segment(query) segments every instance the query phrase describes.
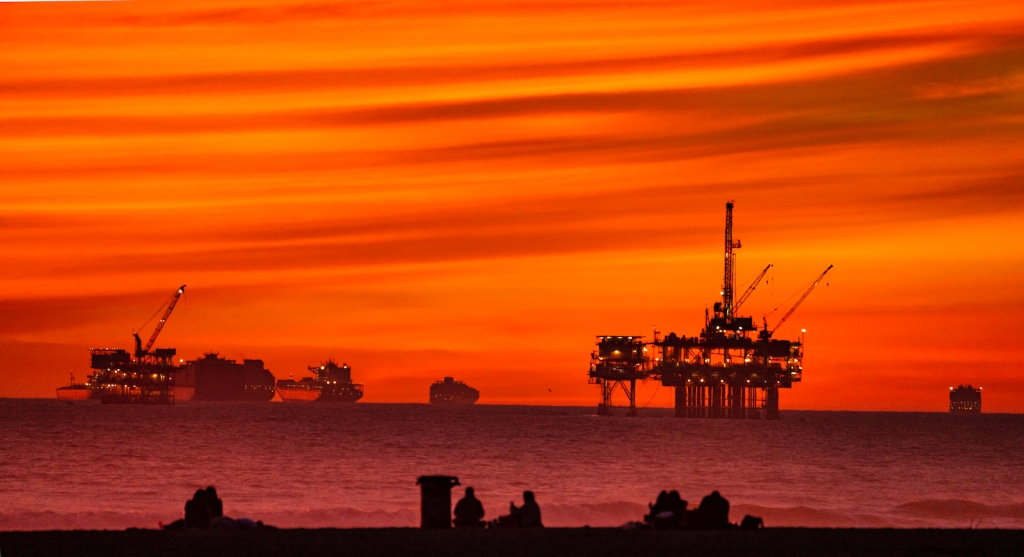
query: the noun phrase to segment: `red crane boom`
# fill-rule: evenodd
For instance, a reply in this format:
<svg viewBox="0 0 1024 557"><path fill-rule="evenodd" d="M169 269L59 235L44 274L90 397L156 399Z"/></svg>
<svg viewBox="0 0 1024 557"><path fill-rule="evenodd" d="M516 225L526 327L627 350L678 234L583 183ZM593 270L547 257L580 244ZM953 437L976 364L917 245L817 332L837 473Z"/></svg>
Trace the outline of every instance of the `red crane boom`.
<svg viewBox="0 0 1024 557"><path fill-rule="evenodd" d="M167 308L162 316L144 348L141 345L141 340L138 334L135 332L136 352L136 357L139 358L146 355L156 342L156 340L184 290L187 285L182 285L172 297Z"/></svg>
<svg viewBox="0 0 1024 557"><path fill-rule="evenodd" d="M833 266L831 265L818 277L817 277L811 285L790 309L780 320L774 328L769 332L767 328L767 324L765 324L765 334L769 337L780 327L784 324L787 319L791 316L814 289L816 286Z"/></svg>
<svg viewBox="0 0 1024 557"><path fill-rule="evenodd" d="M761 280L773 265L769 263L754 280L736 303L733 309L734 313L739 310L742 305L753 292L760 283Z"/></svg>

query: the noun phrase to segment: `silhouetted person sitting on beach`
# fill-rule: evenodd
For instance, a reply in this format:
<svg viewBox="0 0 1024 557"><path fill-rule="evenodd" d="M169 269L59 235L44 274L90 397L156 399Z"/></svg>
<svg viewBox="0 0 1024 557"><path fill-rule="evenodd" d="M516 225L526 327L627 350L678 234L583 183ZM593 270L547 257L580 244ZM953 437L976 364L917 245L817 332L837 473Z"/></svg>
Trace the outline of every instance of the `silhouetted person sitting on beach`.
<svg viewBox="0 0 1024 557"><path fill-rule="evenodd" d="M514 503L510 503L510 510L511 516L516 524L520 527L543 527L541 520L541 513L532 491L524 491L523 495L524 503L522 507L516 507Z"/></svg>
<svg viewBox="0 0 1024 557"><path fill-rule="evenodd" d="M195 492L194 497L185 504L185 513L184 528L193 528L204 529L208 528L211 518L209 507L207 505L206 491L200 489Z"/></svg>
<svg viewBox="0 0 1024 557"><path fill-rule="evenodd" d="M211 519L223 517L223 505L222 500L218 498L216 490L213 486L208 486L205 491L206 503L209 510Z"/></svg>
<svg viewBox="0 0 1024 557"><path fill-rule="evenodd" d="M678 492L674 490L670 492L661 491L654 504L649 504L650 513L644 517L644 521L657 529L681 528L686 512L687 502L682 500Z"/></svg>
<svg viewBox="0 0 1024 557"><path fill-rule="evenodd" d="M659 515L664 516L664 513L669 512L668 493L663 489L658 495L655 502L653 504L649 504L649 513L644 516L644 522L659 529L663 528L663 521L658 519Z"/></svg>
<svg viewBox="0 0 1024 557"><path fill-rule="evenodd" d="M649 514L645 518L645 522L650 522L649 518L652 518L658 514L668 509L668 493L663 489L657 496L655 503L649 505Z"/></svg>
<svg viewBox="0 0 1024 557"><path fill-rule="evenodd" d="M454 512L454 519L453 523L455 527L473 527L482 528L487 524L482 520L485 513L481 502L475 498L475 493L473 487L467 487L465 491L465 496L456 505Z"/></svg>
<svg viewBox="0 0 1024 557"><path fill-rule="evenodd" d="M669 512L670 510L673 516L671 526L671 527L680 528L684 526L684 521L687 511L688 501L682 500L678 491L674 490L668 494Z"/></svg>
<svg viewBox="0 0 1024 557"><path fill-rule="evenodd" d="M709 495L703 498L696 512L694 527L698 529L710 530L730 528L729 517L729 502L720 495L718 491L714 491Z"/></svg>

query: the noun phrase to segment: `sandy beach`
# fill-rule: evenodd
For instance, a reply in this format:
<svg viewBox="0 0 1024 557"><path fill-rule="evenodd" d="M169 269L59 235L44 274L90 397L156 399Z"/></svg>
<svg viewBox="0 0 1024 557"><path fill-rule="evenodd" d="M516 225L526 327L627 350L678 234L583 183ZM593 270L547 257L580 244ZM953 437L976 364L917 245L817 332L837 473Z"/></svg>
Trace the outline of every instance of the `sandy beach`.
<svg viewBox="0 0 1024 557"><path fill-rule="evenodd" d="M41 555L85 556L279 556L376 555L441 556L574 556L589 557L621 555L666 556L706 555L733 556L869 555L876 556L995 556L1024 554L1024 530L859 529L809 529L785 528L748 532L731 531L719 532L635 531L597 528L575 528L571 529L426 531L417 529L267 529L256 531L159 531L155 530L0 532L0 552L5 557Z"/></svg>

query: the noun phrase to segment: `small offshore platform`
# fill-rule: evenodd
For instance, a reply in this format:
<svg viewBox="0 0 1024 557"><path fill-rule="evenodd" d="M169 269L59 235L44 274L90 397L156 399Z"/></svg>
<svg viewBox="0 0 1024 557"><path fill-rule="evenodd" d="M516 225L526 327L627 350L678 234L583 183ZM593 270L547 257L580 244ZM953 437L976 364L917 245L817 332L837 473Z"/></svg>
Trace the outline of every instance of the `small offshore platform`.
<svg viewBox="0 0 1024 557"><path fill-rule="evenodd" d="M974 389L972 385L960 385L955 389L950 386L949 400L950 398L950 413L957 414L981 414L981 388Z"/></svg>
<svg viewBox="0 0 1024 557"><path fill-rule="evenodd" d="M96 371L89 378L88 386L96 391L104 404L173 404L175 400L175 376L178 369L172 362L177 350L173 348L152 348L185 289L183 284L169 299L163 314L144 347L138 333L134 333L135 346L134 359L128 351L121 349L91 349L91 368Z"/></svg>
<svg viewBox="0 0 1024 557"><path fill-rule="evenodd" d="M601 388L601 401L598 405L598 415L611 415L613 407L612 400L615 390L621 390L628 400L626 415L636 416L636 382L650 380L660 381L663 386L675 388L675 416L689 418L779 419L779 389L787 389L802 379L804 347L803 331L796 340L775 339L774 334L793 314L830 270L831 265L815 279L773 328L769 329L766 316L762 329L758 330L751 317L739 316L738 311L760 283L772 265L765 267L738 299L734 300L735 280L734 250L741 247L741 243L733 238L733 201L726 205L722 300L714 304L713 316L705 309L705 328L696 336L690 337L673 333L661 337L656 328L651 342L638 335L626 336L601 335L597 337L596 349L591 355L590 382Z"/></svg>

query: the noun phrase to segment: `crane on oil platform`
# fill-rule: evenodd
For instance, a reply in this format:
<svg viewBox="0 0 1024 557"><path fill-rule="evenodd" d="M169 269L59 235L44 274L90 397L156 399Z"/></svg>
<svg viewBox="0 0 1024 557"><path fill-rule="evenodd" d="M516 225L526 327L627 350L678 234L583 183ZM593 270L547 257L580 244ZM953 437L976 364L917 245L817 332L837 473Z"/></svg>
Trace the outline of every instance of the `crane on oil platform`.
<svg viewBox="0 0 1024 557"><path fill-rule="evenodd" d="M734 312L738 311L743 304L751 295L759 284L761 280L773 266L772 264L768 264L753 281L737 302L735 304L733 310Z"/></svg>
<svg viewBox="0 0 1024 557"><path fill-rule="evenodd" d="M759 336L763 339L770 339L772 336L794 313L815 288L818 284L833 267L833 265L829 265L829 267L815 279L809 287L772 329L768 330L767 320L767 316L764 317L764 327Z"/></svg>
<svg viewBox="0 0 1024 557"><path fill-rule="evenodd" d="M144 348L138 332L133 333L135 344L135 355L136 359L141 359L149 354L158 337L174 309L186 286L182 285L171 297L167 303L167 307L146 344Z"/></svg>

